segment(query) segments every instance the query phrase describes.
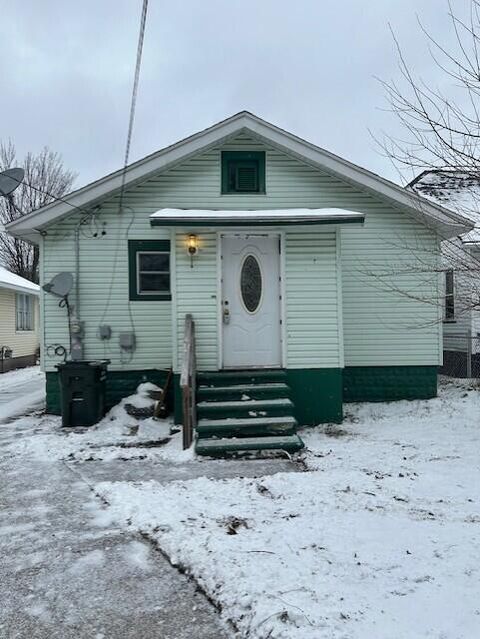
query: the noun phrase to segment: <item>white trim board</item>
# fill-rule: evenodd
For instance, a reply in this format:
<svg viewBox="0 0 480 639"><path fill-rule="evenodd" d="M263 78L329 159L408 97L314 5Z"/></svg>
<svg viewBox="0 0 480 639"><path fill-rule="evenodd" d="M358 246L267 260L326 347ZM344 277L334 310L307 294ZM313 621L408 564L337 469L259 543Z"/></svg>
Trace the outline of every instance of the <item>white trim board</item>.
<svg viewBox="0 0 480 639"><path fill-rule="evenodd" d="M231 117L134 163L127 168L125 176L125 186L130 187L147 179L200 152L204 152L243 132L253 134L256 138L313 166L334 175L358 188L368 191L388 201L393 205L410 213L425 224L433 226L445 238L452 237L472 229L474 225L470 220L441 206L435 204L408 190L277 127L246 111L243 111ZM104 197L113 195L121 188L123 171L119 170L73 192L62 200L50 204L6 225L8 232L14 235L37 241L38 234L46 225L72 212L72 207L91 207L98 204Z"/></svg>

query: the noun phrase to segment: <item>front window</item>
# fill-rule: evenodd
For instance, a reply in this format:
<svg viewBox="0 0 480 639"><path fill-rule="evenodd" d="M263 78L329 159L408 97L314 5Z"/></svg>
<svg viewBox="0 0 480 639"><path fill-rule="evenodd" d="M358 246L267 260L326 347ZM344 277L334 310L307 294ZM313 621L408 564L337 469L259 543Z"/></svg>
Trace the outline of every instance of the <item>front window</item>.
<svg viewBox="0 0 480 639"><path fill-rule="evenodd" d="M20 293L16 293L16 331L30 331L34 330L34 299L31 295Z"/></svg>
<svg viewBox="0 0 480 639"><path fill-rule="evenodd" d="M139 251L137 254L137 295L147 295L169 293L170 289L169 253L165 252L153 252L155 251L143 252Z"/></svg>
<svg viewBox="0 0 480 639"><path fill-rule="evenodd" d="M453 269L450 269L445 272L445 311L444 315L446 321L450 321L454 320L455 316L454 284L454 273Z"/></svg>
<svg viewBox="0 0 480 639"><path fill-rule="evenodd" d="M130 240L128 244L129 254L129 300L171 300L170 279L170 242L166 240Z"/></svg>

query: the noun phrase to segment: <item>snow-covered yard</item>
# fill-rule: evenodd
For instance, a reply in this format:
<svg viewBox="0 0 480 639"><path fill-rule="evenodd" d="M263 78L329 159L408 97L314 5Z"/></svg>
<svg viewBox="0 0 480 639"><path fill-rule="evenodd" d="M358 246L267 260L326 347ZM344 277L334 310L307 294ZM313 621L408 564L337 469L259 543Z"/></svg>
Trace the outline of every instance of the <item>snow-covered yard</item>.
<svg viewBox="0 0 480 639"><path fill-rule="evenodd" d="M106 514L126 529L142 531L158 544L174 563L189 571L221 610L223 618L231 622L247 638L317 639L321 637L340 639L403 639L410 638L472 639L480 635L480 391L458 383L443 383L437 400L348 406L348 414L342 427L319 427L302 433L308 447L304 457L307 472L278 474L258 479L198 479L162 484L154 481L134 482L101 482L95 491L110 504Z"/></svg>
<svg viewBox="0 0 480 639"><path fill-rule="evenodd" d="M173 563L189 573L221 611L230 636L270 639L473 639L480 635L480 391L463 383L443 382L436 400L385 404L348 405L344 424L305 429L301 434L308 446L295 465L279 460L249 461L193 460L191 451L181 452L181 434L171 432L170 420L138 419L127 414L127 405L149 410L151 385L142 385L137 393L113 409L96 427L76 431L60 428L60 417L29 415L3 427L3 472L12 495L29 495L15 487L15 481L28 481L34 472L56 498L49 505L48 527L56 528L57 498L82 510L82 494L88 501L89 527L102 526L107 537L112 529L122 530L128 540L151 539ZM91 611L92 619L107 619L108 611L99 604ZM218 626L209 618L206 601L204 633ZM52 611L44 636L59 622ZM87 590L98 587L98 571L92 574ZM48 610L50 605L40 589L35 596ZM54 579L59 593L63 588L60 568ZM107 585L115 578L115 570L101 575ZM102 499L90 504L89 487ZM177 588L174 574L169 574L169 589ZM6 528L5 544L11 544L11 526ZM131 604L143 597L138 585ZM45 555L45 570L51 564L49 550ZM78 526L85 527L85 515L79 515ZM79 478L71 487L65 476ZM23 514L35 512L24 505ZM163 583L165 576L159 573L156 580ZM76 547L73 531L69 543ZM15 568L10 579L19 579ZM23 548L20 530L18 548Z"/></svg>

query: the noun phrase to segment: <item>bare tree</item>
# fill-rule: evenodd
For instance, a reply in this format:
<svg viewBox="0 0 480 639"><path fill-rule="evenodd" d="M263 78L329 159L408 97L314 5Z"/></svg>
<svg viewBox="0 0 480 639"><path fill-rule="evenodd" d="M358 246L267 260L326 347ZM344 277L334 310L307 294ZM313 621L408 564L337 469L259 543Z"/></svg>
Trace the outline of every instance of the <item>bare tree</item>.
<svg viewBox="0 0 480 639"><path fill-rule="evenodd" d="M427 169L447 169L480 174L480 0L470 0L470 15L465 19L453 10L451 2L445 2L455 43L452 49L443 44L419 21L419 27L427 40L432 61L432 72L435 76L439 71L444 89L440 89L432 79L418 77L409 65L392 28L392 32L398 56L400 80L380 81L384 88L392 111L401 125L402 133L400 137L384 136L382 147L400 170L406 167L415 172Z"/></svg>
<svg viewBox="0 0 480 639"><path fill-rule="evenodd" d="M447 45L438 38L418 19L419 28L427 41L432 63L430 77L420 77L408 62L408 56L402 48L393 28L391 30L398 58L399 78L389 81L379 80L384 88L389 107L400 126L400 132L396 137L385 133L381 138L375 137L386 157L392 161L402 178L410 182L409 186L418 192L461 214L480 221L480 0L471 0L464 16L450 0L445 0L445 11L451 27L451 44ZM480 252L472 248L473 244L456 238L442 241L443 260L435 264L433 250L417 245L402 246L403 254L409 251L410 259L402 265L392 265L382 273L375 272L375 278L386 287L412 297L416 295L397 283L404 274L417 273L419 277L434 276L453 269L462 285L461 307L465 310L480 308ZM439 296L421 300L429 304L443 304L442 290ZM426 186L417 175L430 173L435 177Z"/></svg>
<svg viewBox="0 0 480 639"><path fill-rule="evenodd" d="M11 141L7 143L0 143L0 171L17 166L22 166L25 171L25 178L23 182L9 198L0 198L0 226L8 223L61 197L70 190L76 176L73 172L65 169L60 155L46 147L37 154L28 152L22 163L18 161L15 147ZM34 282L38 282L38 247L19 239L13 237L4 232L0 232L0 261L8 270Z"/></svg>

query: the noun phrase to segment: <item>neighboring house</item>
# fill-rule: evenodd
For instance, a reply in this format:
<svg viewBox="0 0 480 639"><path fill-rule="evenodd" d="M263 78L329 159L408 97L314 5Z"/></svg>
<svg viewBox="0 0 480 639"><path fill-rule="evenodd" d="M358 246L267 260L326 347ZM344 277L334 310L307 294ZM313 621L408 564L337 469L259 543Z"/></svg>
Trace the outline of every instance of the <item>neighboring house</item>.
<svg viewBox="0 0 480 639"><path fill-rule="evenodd" d="M444 257L444 286L443 323L444 364L441 372L456 376L480 376L480 370L480 178L466 171L444 170L425 170L408 185L421 195L469 218L475 223L475 227L471 230L443 243L442 250Z"/></svg>
<svg viewBox="0 0 480 639"><path fill-rule="evenodd" d="M391 239L423 241L430 249L430 260L437 265L440 239L468 231L472 225L464 218L274 126L245 111L130 165L124 177L120 170L70 194L65 201L53 203L8 225L8 232L40 244L40 283L48 283L59 271L77 271L75 256L78 247L78 288L69 296L75 316L83 322L84 335L76 352L88 359L110 359L107 384L109 406L146 379L163 384L168 367L174 367L175 418L178 423L183 415L179 381L184 355L185 316L192 314L195 325L198 380L199 452L205 452L219 445L212 435L227 436L220 443L230 448L269 447L296 449L295 425L342 421L344 401L427 398L437 395L437 368L442 362L442 325L436 305L422 304L408 295L409 290L440 296L440 279L434 271L429 278L411 271L401 279L407 295L380 285L375 273L406 260L405 249ZM47 374L47 402L50 412L60 411L57 366L62 359L50 345L69 345L67 314L54 297L42 292L42 364ZM123 180L126 187L119 211L119 193ZM270 437L244 441L242 434Z"/></svg>
<svg viewBox="0 0 480 639"><path fill-rule="evenodd" d="M39 286L15 274L0 266L0 373L35 364L38 356L39 339L38 341L39 307L38 301L39 295Z"/></svg>

